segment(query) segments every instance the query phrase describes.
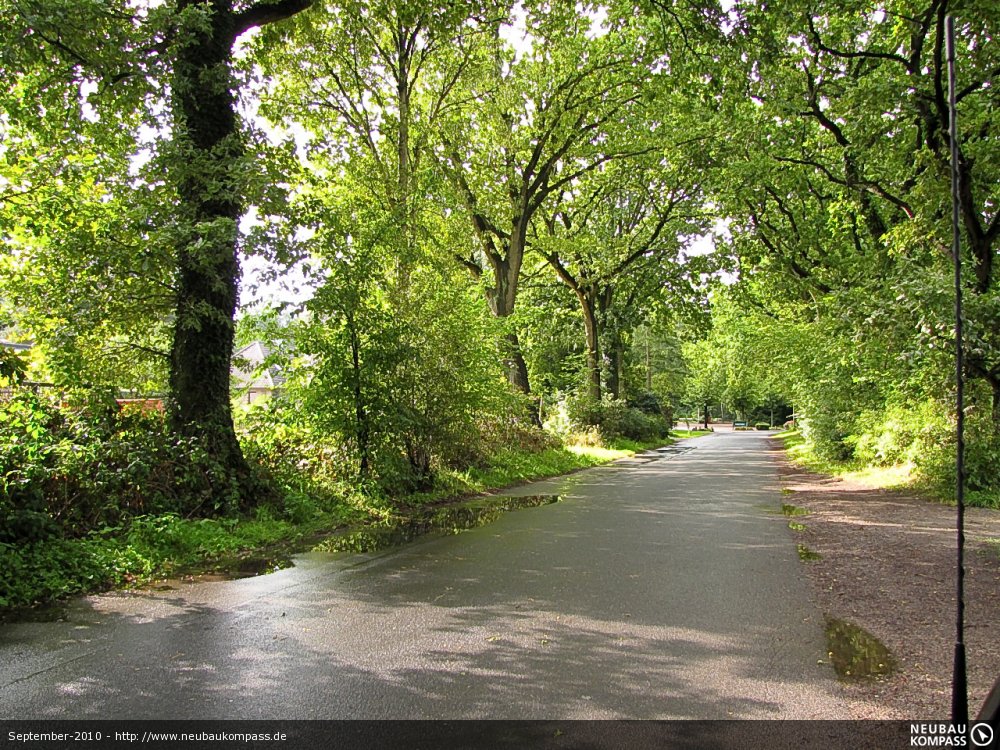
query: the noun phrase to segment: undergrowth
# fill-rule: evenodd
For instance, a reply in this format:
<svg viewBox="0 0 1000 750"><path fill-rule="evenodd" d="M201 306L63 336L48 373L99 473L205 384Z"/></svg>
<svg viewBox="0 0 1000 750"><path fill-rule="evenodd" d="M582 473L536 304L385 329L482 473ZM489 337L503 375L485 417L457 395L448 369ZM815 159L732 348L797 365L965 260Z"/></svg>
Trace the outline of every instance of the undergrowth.
<svg viewBox="0 0 1000 750"><path fill-rule="evenodd" d="M186 519L170 513L158 516L145 516L132 519L127 528L111 527L91 532L80 538L53 538L21 544L0 544L0 608L25 606L70 595L141 584L185 570L189 566L210 564L227 556L299 538L307 529L284 520Z"/></svg>
<svg viewBox="0 0 1000 750"><path fill-rule="evenodd" d="M792 429L775 435L783 442L789 457L794 463L814 473L825 474L879 489L907 489L944 503L955 503L954 486L935 477L909 462L886 465L871 464L859 459L839 461L818 455L811 444L800 431ZM977 507L1000 508L1000 496L995 492L966 488L966 501L968 505Z"/></svg>

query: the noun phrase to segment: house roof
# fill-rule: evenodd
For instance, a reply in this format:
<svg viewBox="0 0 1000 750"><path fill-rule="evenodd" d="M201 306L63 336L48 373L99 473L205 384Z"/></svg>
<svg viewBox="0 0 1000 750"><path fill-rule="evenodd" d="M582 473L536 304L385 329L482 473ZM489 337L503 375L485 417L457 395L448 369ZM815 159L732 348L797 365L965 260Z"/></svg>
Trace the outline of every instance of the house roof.
<svg viewBox="0 0 1000 750"><path fill-rule="evenodd" d="M265 389L275 389L285 382L285 378L276 365L263 366L267 359L272 354L272 350L265 344L259 341L254 341L234 352L233 359L232 373L242 387Z"/></svg>

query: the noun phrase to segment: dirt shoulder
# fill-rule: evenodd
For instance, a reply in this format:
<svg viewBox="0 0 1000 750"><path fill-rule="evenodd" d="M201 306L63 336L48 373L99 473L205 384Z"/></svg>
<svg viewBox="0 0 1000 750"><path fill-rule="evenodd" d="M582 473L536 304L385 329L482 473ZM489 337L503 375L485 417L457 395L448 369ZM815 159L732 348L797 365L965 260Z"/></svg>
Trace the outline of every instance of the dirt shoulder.
<svg viewBox="0 0 1000 750"><path fill-rule="evenodd" d="M808 514L793 519L806 529L792 532L799 542L822 557L804 564L823 613L865 628L887 645L900 666L892 676L843 686L846 697L857 719L946 719L950 714L955 625L956 509L899 491L880 490L805 471L789 462L779 441L772 441L786 502L807 510ZM970 714L976 713L1000 673L1000 554L987 540L1000 540L1000 511L971 508L966 513L966 602L965 633L968 661Z"/></svg>

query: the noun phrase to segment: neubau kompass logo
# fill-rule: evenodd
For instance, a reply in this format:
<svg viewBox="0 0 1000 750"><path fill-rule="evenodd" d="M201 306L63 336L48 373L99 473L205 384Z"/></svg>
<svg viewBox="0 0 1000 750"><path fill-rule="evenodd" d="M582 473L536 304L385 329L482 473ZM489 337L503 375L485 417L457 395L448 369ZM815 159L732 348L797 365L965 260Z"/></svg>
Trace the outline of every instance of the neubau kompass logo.
<svg viewBox="0 0 1000 750"><path fill-rule="evenodd" d="M911 740L910 747L935 748L959 747L964 748L993 748L994 732L993 728L989 723L981 722L972 725L944 723L914 723L910 725Z"/></svg>

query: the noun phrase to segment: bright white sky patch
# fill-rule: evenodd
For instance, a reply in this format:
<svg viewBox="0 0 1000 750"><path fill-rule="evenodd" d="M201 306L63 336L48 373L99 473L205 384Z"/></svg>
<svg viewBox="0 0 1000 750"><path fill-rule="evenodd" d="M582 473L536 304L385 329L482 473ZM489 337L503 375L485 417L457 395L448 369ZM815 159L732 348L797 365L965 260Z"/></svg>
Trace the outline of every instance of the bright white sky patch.
<svg viewBox="0 0 1000 750"><path fill-rule="evenodd" d="M79 90L81 110L81 115L83 119L91 122L95 122L99 121L99 116L95 108L89 103L88 99L90 95L98 92L98 82L95 80L86 80L81 82Z"/></svg>
<svg viewBox="0 0 1000 750"><path fill-rule="evenodd" d="M242 256L241 261L241 278L238 310L242 312L258 308L275 306L283 304L300 305L314 296L317 282L314 276L306 273L301 263L287 269L283 268L275 275L276 266L266 259L259 256Z"/></svg>
<svg viewBox="0 0 1000 750"><path fill-rule="evenodd" d="M509 44L515 51L515 62L519 61L533 47L533 41L527 31L525 10L519 2L511 11L511 24L501 24L499 32L500 38Z"/></svg>

